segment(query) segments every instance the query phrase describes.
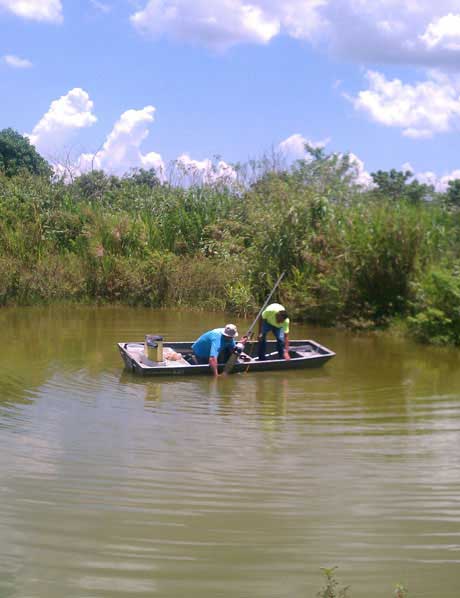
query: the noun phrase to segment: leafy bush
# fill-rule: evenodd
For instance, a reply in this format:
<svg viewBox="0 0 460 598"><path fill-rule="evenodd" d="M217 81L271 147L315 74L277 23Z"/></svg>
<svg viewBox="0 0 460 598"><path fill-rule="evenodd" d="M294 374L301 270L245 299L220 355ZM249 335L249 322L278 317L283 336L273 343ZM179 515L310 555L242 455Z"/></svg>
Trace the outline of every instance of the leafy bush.
<svg viewBox="0 0 460 598"><path fill-rule="evenodd" d="M460 266L458 265L450 269L438 267L433 269L426 274L421 281L414 283L415 298L414 303L414 315L408 318L409 329L414 337L421 341L442 344L452 343L458 345L460 344Z"/></svg>
<svg viewBox="0 0 460 598"><path fill-rule="evenodd" d="M9 127L0 131L0 169L6 176L11 177L16 175L23 171L27 171L35 175L50 177L52 173L51 168L44 158L37 152L34 146L30 144L28 138L21 135Z"/></svg>
<svg viewBox="0 0 460 598"><path fill-rule="evenodd" d="M349 586L341 587L337 579L335 574L337 567L330 568L322 568L322 571L325 578L325 585L317 594L318 598L347 598L349 589Z"/></svg>
<svg viewBox="0 0 460 598"><path fill-rule="evenodd" d="M11 257L0 257L0 306L3 306L11 302L13 302L16 297L16 292L18 281L18 275L17 264Z"/></svg>

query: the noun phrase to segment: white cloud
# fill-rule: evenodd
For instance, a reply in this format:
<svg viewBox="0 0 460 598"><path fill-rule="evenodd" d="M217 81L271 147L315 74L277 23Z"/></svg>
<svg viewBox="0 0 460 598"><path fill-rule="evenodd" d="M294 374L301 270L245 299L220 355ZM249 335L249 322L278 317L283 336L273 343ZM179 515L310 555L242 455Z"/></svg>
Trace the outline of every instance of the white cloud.
<svg viewBox="0 0 460 598"><path fill-rule="evenodd" d="M420 38L430 50L439 47L454 51L460 50L460 15L449 13L450 14L437 19L429 25L425 33Z"/></svg>
<svg viewBox="0 0 460 598"><path fill-rule="evenodd" d="M437 192L446 192L450 180L460 179L460 170L455 170L450 173L442 176L439 176L433 172L429 171L417 173L413 173L413 178L419 182L423 184L432 185Z"/></svg>
<svg viewBox="0 0 460 598"><path fill-rule="evenodd" d="M457 169L448 174L441 177L439 179L437 190L443 191L447 191L449 181L460 179L460 170Z"/></svg>
<svg viewBox="0 0 460 598"><path fill-rule="evenodd" d="M36 146L39 151L46 154L54 154L62 149L63 145L76 130L90 126L98 120L92 112L93 104L87 92L80 88L74 88L65 95L52 102L48 111L41 119L34 128L29 137L31 143Z"/></svg>
<svg viewBox="0 0 460 598"><path fill-rule="evenodd" d="M309 140L300 134L293 134L279 144L278 148L285 156L289 160L304 159L308 159L309 155L305 148L306 144L314 148L323 148L330 142L330 138L320 141L315 141Z"/></svg>
<svg viewBox="0 0 460 598"><path fill-rule="evenodd" d="M296 39L316 39L316 34L327 27L327 22L320 12L331 0L241 0L171 0L148 0L143 9L130 16L132 23L139 30L156 36L164 35L187 42L199 44L218 49L224 49L239 43L265 44L283 32Z"/></svg>
<svg viewBox="0 0 460 598"><path fill-rule="evenodd" d="M457 0L370 0L214 0L143 0L143 7L131 16L131 22L140 31L157 36L165 35L187 43L199 44L218 49L224 49L239 43L265 44L282 34L295 38L322 44L341 56L350 58L360 62L383 62L424 65L428 66L457 65L460 51L459 14L459 4Z"/></svg>
<svg viewBox="0 0 460 598"><path fill-rule="evenodd" d="M402 33L404 30L404 23L396 20L390 20L384 19L386 20L377 21L376 24L377 28L381 30L385 34L391 34L397 32Z"/></svg>
<svg viewBox="0 0 460 598"><path fill-rule="evenodd" d="M440 176L431 171L419 172L417 173L410 163L408 162L403 164L401 168L404 171L410 171L412 174L412 179L416 180L420 183L433 186L436 192L444 192L447 190L449 181L457 179L460 179L460 170L455 170L445 175Z"/></svg>
<svg viewBox="0 0 460 598"><path fill-rule="evenodd" d="M359 157L352 153L349 154L351 168L354 170L355 179L355 183L364 187L370 187L374 185L373 180L369 172L365 169L365 165L363 161Z"/></svg>
<svg viewBox="0 0 460 598"><path fill-rule="evenodd" d="M444 191L447 186L442 183L442 177L438 177L435 173L430 171L418 173L413 173L413 180L417 180L419 183L433 186L436 191Z"/></svg>
<svg viewBox="0 0 460 598"><path fill-rule="evenodd" d="M140 160L140 165L133 164L131 168L136 168L139 166L147 170L153 168L162 177L164 173L165 169L165 165L163 160L160 154L155 152L150 152L144 155L140 154L139 156Z"/></svg>
<svg viewBox="0 0 460 598"><path fill-rule="evenodd" d="M79 161L79 170L83 172L92 169L101 169L114 174L121 175L133 168L141 167L147 169L154 168L160 176L163 176L164 164L160 155L154 152L143 155L140 150L140 146L149 134L149 127L154 121L155 107L147 106L139 110L130 109L123 113L108 136L100 151L94 154L81 154Z"/></svg>
<svg viewBox="0 0 460 598"><path fill-rule="evenodd" d="M460 113L460 92L459 87L453 79L432 76L432 78L425 81L413 84L404 84L400 79L387 80L384 75L370 70L367 74L369 82L369 89L360 92L356 98L350 98L356 109L365 112L373 121L389 127L397 127L403 129L403 135L415 138L430 137L435 134L451 131L458 124Z"/></svg>
<svg viewBox="0 0 460 598"><path fill-rule="evenodd" d="M177 158L176 163L179 169L186 179L186 183L197 183L211 184L219 182L227 184L235 182L237 178L237 174L233 167L221 159L215 165L211 160L207 159L200 161L192 159L188 154L183 154Z"/></svg>
<svg viewBox="0 0 460 598"><path fill-rule="evenodd" d="M325 148L330 142L330 138L320 141L311 141L300 134L294 134L279 144L278 148L291 164L295 160L301 159L309 161L313 159L311 155L305 150L306 143L313 148ZM368 187L373 184L372 178L365 168L363 161L358 158L355 154L349 152L348 156L350 161L350 169L355 183L362 186ZM338 157L343 157L343 154L338 154Z"/></svg>
<svg viewBox="0 0 460 598"><path fill-rule="evenodd" d="M211 3L207 0L149 0L143 10L137 12L131 17L131 21L138 30L157 36L164 34L171 37L193 43L198 43L219 49L223 49L238 43L266 43L279 33L280 24L276 16L267 13L259 3L246 4L241 0L215 0Z"/></svg>
<svg viewBox="0 0 460 598"><path fill-rule="evenodd" d="M13 55L5 55L3 58L4 62L9 66L13 68L24 69L32 67L32 62L27 59L21 58L17 56Z"/></svg>
<svg viewBox="0 0 460 598"><path fill-rule="evenodd" d="M56 161L54 168L57 175L66 178L70 171L74 176L92 170L103 170L109 174L122 175L135 168L154 169L161 180L165 180L166 174L165 164L160 154L155 152L142 153L141 146L149 134L149 128L154 122L155 108L150 105L139 110L131 109L124 112L116 122L99 151L92 153L83 153L75 160L68 164ZM58 100L52 102L50 109L40 121L30 136L31 142L41 150L52 148L58 157L63 148L62 144L68 137L69 131L92 125L97 119L92 113L93 104L87 93L80 89L74 89ZM219 182L230 183L236 181L237 175L233 167L222 160L215 163L207 159L200 161L194 160L184 153L175 163L179 167L182 183L202 183L209 184Z"/></svg>
<svg viewBox="0 0 460 598"><path fill-rule="evenodd" d="M268 11L278 15L281 24L282 32L286 32L290 36L297 39L306 39L315 40L327 27L328 23L321 13L321 9L329 4L328 0L293 0L275 1L271 0L261 3L267 6Z"/></svg>
<svg viewBox="0 0 460 598"><path fill-rule="evenodd" d="M456 15L459 11L459 0L405 0L329 0L327 5L322 11L323 23L328 23L322 29L322 38L336 54L367 63L372 62L436 66L453 66L457 65L460 48L455 42L459 42Z"/></svg>
<svg viewBox="0 0 460 598"><path fill-rule="evenodd" d="M59 23L63 20L61 0L0 0L0 9L2 8L20 17L32 20L47 22L52 22Z"/></svg>
<svg viewBox="0 0 460 598"><path fill-rule="evenodd" d="M98 0L90 0L94 8L99 11L105 14L111 12L112 8L112 6L108 4L101 2Z"/></svg>

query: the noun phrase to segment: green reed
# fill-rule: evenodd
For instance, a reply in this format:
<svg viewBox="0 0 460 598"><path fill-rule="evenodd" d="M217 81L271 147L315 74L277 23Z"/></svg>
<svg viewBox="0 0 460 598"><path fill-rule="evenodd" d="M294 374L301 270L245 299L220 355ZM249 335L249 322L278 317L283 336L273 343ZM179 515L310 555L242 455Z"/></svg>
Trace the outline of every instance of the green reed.
<svg viewBox="0 0 460 598"><path fill-rule="evenodd" d="M96 171L67 183L23 173L13 177L0 176L0 304L21 304L61 300L118 302L152 306L173 305L230 310L244 315L255 311L281 270L288 272L277 297L288 305L294 318L329 325L340 324L362 327L388 326L395 319L406 322L409 333L426 342L459 342L460 332L456 310L458 292L455 273L460 257L460 219L455 208L440 197L418 202L361 189L349 174L348 162L320 154L311 162L300 162L290 169L274 169L261 172L249 185L195 184L184 187L156 181L148 172L137 176L115 177Z"/></svg>

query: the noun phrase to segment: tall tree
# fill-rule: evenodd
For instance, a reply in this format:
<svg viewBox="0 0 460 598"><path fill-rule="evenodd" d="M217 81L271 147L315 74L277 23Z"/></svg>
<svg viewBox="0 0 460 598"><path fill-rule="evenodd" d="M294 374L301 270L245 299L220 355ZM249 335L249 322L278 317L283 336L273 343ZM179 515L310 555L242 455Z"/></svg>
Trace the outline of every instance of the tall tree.
<svg viewBox="0 0 460 598"><path fill-rule="evenodd" d="M420 183L416 180L409 181L413 176L412 171L398 171L394 168L389 171L384 171L380 170L370 174L376 187L374 191L376 195L388 198L394 200L405 199L412 203L419 203L420 201L433 198L434 190L433 186Z"/></svg>
<svg viewBox="0 0 460 598"><path fill-rule="evenodd" d="M161 183L154 168L151 168L147 170L142 168L131 170L131 172L125 177L131 180L137 185L144 185L152 189L160 185Z"/></svg>
<svg viewBox="0 0 460 598"><path fill-rule="evenodd" d="M460 207L460 179L455 179L448 182L448 187L446 191L446 198L448 203L453 206Z"/></svg>
<svg viewBox="0 0 460 598"><path fill-rule="evenodd" d="M47 176L51 176L52 170L50 166L44 158L38 153L33 145L31 145L28 139L12 129L8 128L0 131L0 171L10 177L16 175L22 170L26 170L35 175Z"/></svg>

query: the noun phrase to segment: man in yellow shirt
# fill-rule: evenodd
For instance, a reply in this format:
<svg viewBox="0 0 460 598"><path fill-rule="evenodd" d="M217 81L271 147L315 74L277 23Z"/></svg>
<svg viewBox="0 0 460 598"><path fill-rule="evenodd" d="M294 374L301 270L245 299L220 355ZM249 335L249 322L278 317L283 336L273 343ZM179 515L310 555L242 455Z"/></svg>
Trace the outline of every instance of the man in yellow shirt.
<svg viewBox="0 0 460 598"><path fill-rule="evenodd" d="M259 337L258 352L259 360L266 360L266 337L268 332L272 331L276 339L278 354L278 358L289 360L289 317L284 307L274 302L265 309L259 322Z"/></svg>

